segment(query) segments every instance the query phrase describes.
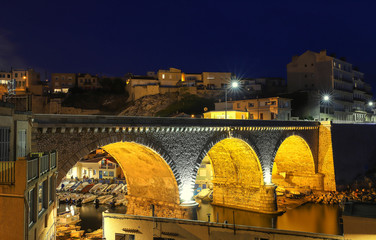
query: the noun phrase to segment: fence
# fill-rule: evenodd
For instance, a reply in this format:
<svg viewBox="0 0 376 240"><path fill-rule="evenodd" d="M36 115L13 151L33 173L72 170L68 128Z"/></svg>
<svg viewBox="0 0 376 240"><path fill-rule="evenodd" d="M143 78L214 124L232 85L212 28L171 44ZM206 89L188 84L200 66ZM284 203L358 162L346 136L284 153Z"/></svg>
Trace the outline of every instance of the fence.
<svg viewBox="0 0 376 240"><path fill-rule="evenodd" d="M29 182L35 179L53 169L57 166L56 152L52 152L50 153L42 153L32 154L32 159L28 160L28 173L27 178L28 182Z"/></svg>
<svg viewBox="0 0 376 240"><path fill-rule="evenodd" d="M14 184L15 180L15 161L1 161L0 164L0 184Z"/></svg>

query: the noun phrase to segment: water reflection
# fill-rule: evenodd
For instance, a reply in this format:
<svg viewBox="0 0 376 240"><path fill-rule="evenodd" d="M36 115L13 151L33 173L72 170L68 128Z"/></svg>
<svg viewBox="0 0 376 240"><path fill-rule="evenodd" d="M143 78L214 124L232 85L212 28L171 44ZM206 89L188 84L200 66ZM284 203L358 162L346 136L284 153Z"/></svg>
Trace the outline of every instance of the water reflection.
<svg viewBox="0 0 376 240"><path fill-rule="evenodd" d="M211 215L210 220L213 222L218 222L223 223L226 221L231 224L234 224L234 218L237 225L242 225L263 227L299 231L320 233L333 234L337 235L342 234L342 230L339 225L339 216L340 210L338 206L323 205L315 204L306 204L297 208L289 210L281 216L276 216L251 212L223 207L213 206L209 204L202 204L198 211L197 215L199 220L208 221L208 213Z"/></svg>
<svg viewBox="0 0 376 240"><path fill-rule="evenodd" d="M263 227L308 232L332 234L338 235L342 234L342 229L339 225L339 216L340 210L338 206L323 205L317 204L306 204L297 208L289 210L281 216L276 216L251 212L223 207L213 206L209 204L201 204L201 207L197 211L197 220L208 221L208 214L210 214L210 222L216 222L223 223L226 221L230 224L234 224L234 218L237 225L242 225ZM97 209L94 204L85 204L79 208L65 204L61 204L58 213L66 211L75 212L80 214L81 221L79 224L82 230L88 231L97 229L102 227L102 212L106 211L118 213L126 213L126 206L119 206L113 209L106 205L100 205Z"/></svg>
<svg viewBox="0 0 376 240"><path fill-rule="evenodd" d="M83 204L82 207L77 207L73 205L64 204L60 204L58 211L58 213L67 212L65 211L70 211L73 216L75 213L79 213L81 221L78 225L80 225L82 230L85 230L86 232L90 232L98 229L102 227L102 212L106 211L107 209L109 212L118 213L126 213L126 207L124 206L118 206L115 208L111 208L110 206L106 205L100 205L97 209L94 204Z"/></svg>

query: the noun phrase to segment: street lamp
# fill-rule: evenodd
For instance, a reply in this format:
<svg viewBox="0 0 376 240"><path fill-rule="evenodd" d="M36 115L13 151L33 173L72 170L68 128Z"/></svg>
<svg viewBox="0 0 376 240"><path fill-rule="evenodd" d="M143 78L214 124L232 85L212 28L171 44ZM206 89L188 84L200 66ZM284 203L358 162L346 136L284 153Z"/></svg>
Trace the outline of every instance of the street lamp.
<svg viewBox="0 0 376 240"><path fill-rule="evenodd" d="M326 103L330 101L330 95L326 94L325 93L322 97L322 101L325 103ZM321 97L319 100L319 121L321 121Z"/></svg>
<svg viewBox="0 0 376 240"><path fill-rule="evenodd" d="M225 94L225 119L227 119L227 108L228 110L227 103L227 94L228 90L233 88L237 88L239 87L239 83L236 81L232 81L230 85L230 89L229 87L228 89L226 85Z"/></svg>

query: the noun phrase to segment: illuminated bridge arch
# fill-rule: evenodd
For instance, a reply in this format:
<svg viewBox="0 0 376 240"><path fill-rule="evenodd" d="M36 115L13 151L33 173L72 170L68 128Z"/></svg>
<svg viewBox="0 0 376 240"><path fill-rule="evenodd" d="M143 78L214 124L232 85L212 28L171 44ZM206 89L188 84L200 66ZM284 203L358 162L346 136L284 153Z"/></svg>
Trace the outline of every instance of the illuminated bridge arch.
<svg viewBox="0 0 376 240"><path fill-rule="evenodd" d="M171 171L170 167L158 153L143 145L133 142L118 142L101 147L115 159L121 168L125 176L128 188L128 195L148 199L153 199L164 202L169 203L179 204L179 193L178 186L172 171Z"/></svg>
<svg viewBox="0 0 376 240"><path fill-rule="evenodd" d="M149 149L159 155L165 162L169 167L175 179L178 186L182 185L181 184L181 178L175 163L171 158L167 151L162 147L155 141L151 142L148 138L141 136L143 135L133 136L131 135L126 137L118 135L96 139L89 144L80 148L81 149L72 155L73 157L67 161L61 166L59 167L58 182L60 182L70 169L81 159L90 153L97 149L108 145L117 143L121 142L134 143Z"/></svg>
<svg viewBox="0 0 376 240"><path fill-rule="evenodd" d="M257 154L253 147L243 139L235 137L229 137L225 135L215 137L211 141L202 151L200 155L200 161L196 162L201 164L201 162L206 155L209 159L213 170L213 204L217 205L232 206L238 208L254 209L260 198L260 191L264 185L263 169Z"/></svg>
<svg viewBox="0 0 376 240"><path fill-rule="evenodd" d="M281 139L275 150L272 171L272 182L277 185L287 187L309 187L317 189L320 189L322 185L322 176L316 173L316 166L314 156L311 148L305 139L301 136L294 134L290 134Z"/></svg>

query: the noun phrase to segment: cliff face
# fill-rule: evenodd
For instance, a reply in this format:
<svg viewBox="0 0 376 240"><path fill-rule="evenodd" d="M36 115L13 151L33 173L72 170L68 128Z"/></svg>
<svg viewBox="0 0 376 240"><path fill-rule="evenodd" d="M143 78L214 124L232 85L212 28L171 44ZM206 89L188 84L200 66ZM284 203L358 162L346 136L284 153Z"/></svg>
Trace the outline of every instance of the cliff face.
<svg viewBox="0 0 376 240"><path fill-rule="evenodd" d="M125 109L118 114L120 116L154 116L156 112L157 112L164 109L173 103L178 100L178 94L172 93L168 94L147 96L141 98L133 102Z"/></svg>

